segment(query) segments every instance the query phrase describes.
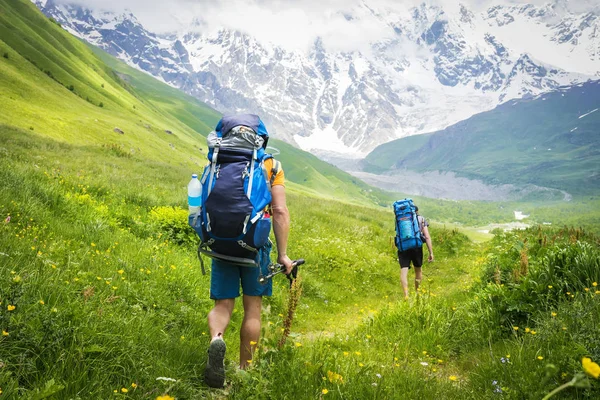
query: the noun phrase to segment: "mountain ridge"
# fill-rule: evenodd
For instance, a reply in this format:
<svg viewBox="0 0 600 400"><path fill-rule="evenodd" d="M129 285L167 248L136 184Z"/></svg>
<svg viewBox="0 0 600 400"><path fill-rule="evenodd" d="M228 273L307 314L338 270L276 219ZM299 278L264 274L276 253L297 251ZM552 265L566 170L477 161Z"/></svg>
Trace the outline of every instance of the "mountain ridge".
<svg viewBox="0 0 600 400"><path fill-rule="evenodd" d="M453 172L463 177L480 180L495 185L509 184L532 185L563 190L576 195L598 194L600 187L600 150L600 139L597 134L600 126L600 80L559 89L527 99L512 100L490 111L484 112L437 132L401 139L381 145L364 159L365 172L391 175L404 169L422 172L440 171Z"/></svg>
<svg viewBox="0 0 600 400"><path fill-rule="evenodd" d="M276 136L306 149L318 149L361 156L380 144L401 137L439 130L514 98L537 95L564 85L582 82L600 74L594 62L600 59L600 19L594 14L561 13L557 4L537 7L532 5L495 6L480 13L472 12L463 5L451 10L423 4L412 9L409 16L394 10L369 8L364 4L346 12L346 21L376 21L390 30L387 37L372 44L368 54L360 51L332 51L322 39L316 39L308 53L291 51L276 45L262 43L246 34L225 29L210 33L197 33L198 27L191 26L171 34L157 35L149 31L131 14L87 12L80 7L57 4L52 0L39 1L35 3L48 15L58 20L70 32L101 47L139 69L143 70L224 112L237 112L250 109L264 116ZM532 39L524 40L514 35L528 28ZM552 51L536 52L537 47ZM412 56L401 50L411 49Z"/></svg>

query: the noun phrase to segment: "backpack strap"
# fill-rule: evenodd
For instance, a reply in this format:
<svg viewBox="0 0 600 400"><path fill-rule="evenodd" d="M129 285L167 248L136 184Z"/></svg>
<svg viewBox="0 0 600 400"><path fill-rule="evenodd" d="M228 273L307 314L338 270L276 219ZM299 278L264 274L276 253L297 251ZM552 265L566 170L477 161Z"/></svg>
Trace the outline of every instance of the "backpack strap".
<svg viewBox="0 0 600 400"><path fill-rule="evenodd" d="M212 156L211 163L209 181L209 183L212 183L215 173L218 156L219 151L222 139L221 133L222 132L218 131L218 137L215 144ZM212 184L208 184L208 193L210 196L210 194L212 190Z"/></svg>

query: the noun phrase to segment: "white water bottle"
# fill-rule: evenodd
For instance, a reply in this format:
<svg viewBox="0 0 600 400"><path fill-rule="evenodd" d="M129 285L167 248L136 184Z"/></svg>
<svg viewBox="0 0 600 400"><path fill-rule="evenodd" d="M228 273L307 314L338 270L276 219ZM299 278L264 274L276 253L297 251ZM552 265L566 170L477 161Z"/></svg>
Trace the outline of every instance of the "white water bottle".
<svg viewBox="0 0 600 400"><path fill-rule="evenodd" d="M188 185L188 197L189 215L196 215L200 209L201 201L202 189L201 184L198 178L197 174L192 174L192 178Z"/></svg>

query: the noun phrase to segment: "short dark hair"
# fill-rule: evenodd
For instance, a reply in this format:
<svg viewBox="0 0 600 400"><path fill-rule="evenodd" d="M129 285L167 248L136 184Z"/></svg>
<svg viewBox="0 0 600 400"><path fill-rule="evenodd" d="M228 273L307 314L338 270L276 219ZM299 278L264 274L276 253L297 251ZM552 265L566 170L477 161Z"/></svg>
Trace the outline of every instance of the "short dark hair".
<svg viewBox="0 0 600 400"><path fill-rule="evenodd" d="M419 209L417 205L414 205L415 210L416 212L420 210Z"/></svg>

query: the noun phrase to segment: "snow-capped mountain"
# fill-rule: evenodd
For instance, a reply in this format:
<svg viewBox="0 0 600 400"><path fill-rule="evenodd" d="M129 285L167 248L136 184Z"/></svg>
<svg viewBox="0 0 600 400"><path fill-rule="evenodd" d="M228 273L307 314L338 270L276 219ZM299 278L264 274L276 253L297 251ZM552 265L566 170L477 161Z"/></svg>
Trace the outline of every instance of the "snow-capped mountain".
<svg viewBox="0 0 600 400"><path fill-rule="evenodd" d="M250 111L261 115L275 136L295 143L303 148L362 155L382 143L405 136L439 130L479 112L488 110L509 99L533 95L600 76L600 17L594 13L576 14L569 12L557 1L539 7L531 5L497 5L477 14L463 5L441 7L422 4L407 11L386 8L376 9L362 3L342 15L349 22L372 20L387 29L387 34L371 43L369 50L331 50L317 37L309 51L285 48L253 37L239 30L223 29L207 32L193 24L173 33L159 35L146 30L133 14L83 9L79 6L58 4L51 0L32 0L45 14L54 18L68 31L104 49L130 64L210 104L222 112Z"/></svg>

